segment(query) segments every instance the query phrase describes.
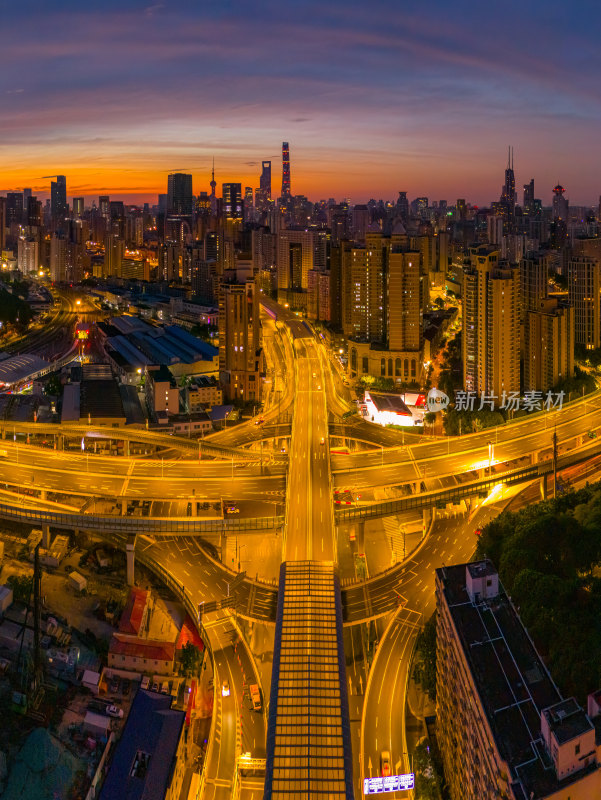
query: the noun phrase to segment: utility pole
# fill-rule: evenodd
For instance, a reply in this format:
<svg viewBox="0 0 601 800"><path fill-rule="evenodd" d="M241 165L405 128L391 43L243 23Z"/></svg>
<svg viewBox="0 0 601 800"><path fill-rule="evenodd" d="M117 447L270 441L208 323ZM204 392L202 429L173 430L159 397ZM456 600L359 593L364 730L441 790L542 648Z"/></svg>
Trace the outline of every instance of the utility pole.
<svg viewBox="0 0 601 800"><path fill-rule="evenodd" d="M557 469L558 447L557 433L555 426L553 437L553 498L556 499L557 483Z"/></svg>

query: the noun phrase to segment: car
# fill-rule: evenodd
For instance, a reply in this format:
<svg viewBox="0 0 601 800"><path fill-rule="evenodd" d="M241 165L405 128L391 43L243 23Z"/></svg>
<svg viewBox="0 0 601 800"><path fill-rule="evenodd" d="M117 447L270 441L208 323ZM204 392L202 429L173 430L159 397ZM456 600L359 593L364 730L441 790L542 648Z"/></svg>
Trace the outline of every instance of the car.
<svg viewBox="0 0 601 800"><path fill-rule="evenodd" d="M476 529L474 532L475 535L477 536L481 536L482 532L482 530L480 529Z"/></svg>
<svg viewBox="0 0 601 800"><path fill-rule="evenodd" d="M123 718L124 714L123 709L115 705L110 705L106 707L106 714L109 716L120 719Z"/></svg>
<svg viewBox="0 0 601 800"><path fill-rule="evenodd" d="M313 378L316 378L316 374L317 373L313 372Z"/></svg>
<svg viewBox="0 0 601 800"><path fill-rule="evenodd" d="M258 684L253 684L249 686L249 690L252 706L253 711L261 711L262 706L260 690Z"/></svg>
<svg viewBox="0 0 601 800"><path fill-rule="evenodd" d="M230 696L230 689L229 682L227 681L223 681L222 686L222 697L226 697Z"/></svg>
<svg viewBox="0 0 601 800"><path fill-rule="evenodd" d="M235 506L228 506L226 509L226 513L231 514L236 514L240 513L239 507Z"/></svg>
<svg viewBox="0 0 601 800"><path fill-rule="evenodd" d="M317 388L319 390L321 390L321 385L318 385Z"/></svg>
<svg viewBox="0 0 601 800"><path fill-rule="evenodd" d="M142 677L141 684L141 689L148 690L150 685L150 680L149 676L145 675Z"/></svg>
<svg viewBox="0 0 601 800"><path fill-rule="evenodd" d="M321 437L320 443L321 445L325 445L325 437Z"/></svg>
<svg viewBox="0 0 601 800"><path fill-rule="evenodd" d="M159 692L159 683L156 681L152 682L151 691L155 692Z"/></svg>
<svg viewBox="0 0 601 800"><path fill-rule="evenodd" d="M381 756L381 771L383 778L391 775L390 751L382 751Z"/></svg>
<svg viewBox="0 0 601 800"><path fill-rule="evenodd" d="M355 542L356 540L356 532L354 528L350 530L349 537L349 541L351 542Z"/></svg>

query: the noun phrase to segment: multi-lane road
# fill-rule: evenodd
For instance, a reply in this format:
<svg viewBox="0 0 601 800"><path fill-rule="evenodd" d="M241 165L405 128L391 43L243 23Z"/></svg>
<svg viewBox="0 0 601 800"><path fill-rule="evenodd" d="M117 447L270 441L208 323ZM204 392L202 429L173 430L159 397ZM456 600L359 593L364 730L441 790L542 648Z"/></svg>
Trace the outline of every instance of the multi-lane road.
<svg viewBox="0 0 601 800"><path fill-rule="evenodd" d="M175 445L182 457L173 459L116 457L38 447L7 439L1 442L0 483L99 498L230 500L257 516L272 514L286 496L286 521L282 560L336 562L338 557L331 491L350 485L369 490L412 483L418 492L422 482L476 470L486 472L495 462L518 462L535 454L548 458L555 430L562 450L583 446L601 426L601 392L557 410L488 431L451 439L426 439L415 434L403 434L379 429L357 418L340 430L340 417L352 407L347 387L318 337L290 313L269 304L278 319L264 321L265 349L270 363L267 405L260 417L207 437L207 443L232 450L230 459L224 449L214 461L201 460L174 437L160 441L150 432L139 432L140 439L161 446ZM382 750L390 751L395 771L407 771L413 743L405 735L405 700L410 658L417 632L433 608L434 569L442 564L468 560L475 545L473 530L499 511L493 502L483 505L472 520L464 515L437 521L417 551L399 567L365 584L345 587L344 604L348 620L388 614L391 595L398 598L398 609L383 630L370 674L361 676L362 665L353 660L350 712L363 718L354 732L353 753L360 766L354 778L379 773ZM237 759L242 751L259 758L265 754L265 714L249 710L248 683L260 681L259 671L230 611L202 620L213 653L216 687L215 732L206 772L205 797L223 798L232 796ZM227 597L235 574L216 564L200 547L196 539L183 537L142 541L137 545L154 558L197 604ZM248 580L237 591L239 607L260 620L274 620L275 590ZM271 463L266 463L257 448L246 463L236 457L238 448L255 444L265 428L279 425L273 432ZM336 438L353 438L371 443L373 448L345 455L330 455L329 423L336 425ZM281 453L277 437L291 423L288 453ZM86 446L93 431L83 426L71 435L84 437ZM360 691L352 690L359 676ZM231 691L222 695L224 681ZM26 429L15 425L15 434ZM66 311L72 321L73 309Z"/></svg>

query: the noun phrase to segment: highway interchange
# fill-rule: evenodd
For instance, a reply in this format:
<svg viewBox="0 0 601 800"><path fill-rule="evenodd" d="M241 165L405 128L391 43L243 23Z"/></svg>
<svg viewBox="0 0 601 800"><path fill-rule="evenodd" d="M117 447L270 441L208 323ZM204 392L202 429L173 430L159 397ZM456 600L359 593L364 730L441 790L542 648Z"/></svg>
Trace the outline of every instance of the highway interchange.
<svg viewBox="0 0 601 800"><path fill-rule="evenodd" d="M266 301L271 316L264 317L265 352L269 363L266 405L260 417L208 436L198 449L188 441L144 431L129 433L111 431L110 438L138 440L154 451L137 457L98 455L93 444L110 434L91 426L43 430L27 423L4 424L0 477L7 498L33 489L36 506L51 509L66 505L90 509L89 500L105 505L143 498L156 501L207 500L224 500L238 504L242 517L286 516L282 532L264 533L265 542L283 560L337 561L352 565L364 548L364 530L351 542L349 532L334 525L333 490L351 487L362 492L362 502L372 502L376 492L396 485L412 493L451 485L466 472L493 475L495 469L551 457L552 435L557 432L560 453L585 447L601 425L601 391L547 413L476 434L446 439L380 429L357 418L343 425L340 417L353 406L338 367L319 338L290 313ZM448 508L433 520L418 547L396 570L358 582L353 570L342 573L345 606L355 625L345 629L356 797L361 795L361 777L379 773L381 751L390 750L394 769L408 772L413 741L405 726L408 671L417 633L434 608L434 568L470 559L475 545L474 530L506 505L508 493L500 487L482 502ZM236 588L237 610L216 611L201 620L213 656L216 688L226 679L232 690L227 698L216 690L212 736L204 774L204 797L230 798L239 779L242 797L262 797L261 778L239 775L235 767L242 752L264 759L270 668L268 655L272 647L276 578L246 552L249 578ZM223 565L198 537L140 537L135 545L143 563L165 569L194 605L227 597L237 574L229 559ZM369 614L377 645L369 675L366 668L364 632ZM261 714L249 710L248 685L254 681L262 685L264 704ZM381 614L367 595L378 582L385 587L386 603ZM366 563L382 565L382 555L365 550ZM330 453L331 443L351 448L348 455ZM539 489L531 484L522 493L532 501ZM72 304L61 300L61 313L75 314ZM398 610L390 614L391 591L398 599ZM206 459L201 446L214 446L213 458ZM386 537L379 534L382 548L387 548ZM28 504L22 493L18 505ZM221 555L229 552L224 540Z"/></svg>

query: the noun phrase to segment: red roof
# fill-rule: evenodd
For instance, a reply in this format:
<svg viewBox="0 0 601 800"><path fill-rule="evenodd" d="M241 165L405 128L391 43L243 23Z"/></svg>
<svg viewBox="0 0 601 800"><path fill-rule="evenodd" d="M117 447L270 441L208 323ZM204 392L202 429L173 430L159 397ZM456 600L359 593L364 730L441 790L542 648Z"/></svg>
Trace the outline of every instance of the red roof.
<svg viewBox="0 0 601 800"><path fill-rule="evenodd" d="M177 650L181 649L186 644L190 642L196 646L201 652L204 648L204 644L196 628L189 615L186 616L180 631L175 645Z"/></svg>
<svg viewBox="0 0 601 800"><path fill-rule="evenodd" d="M127 604L121 616L119 624L119 632L127 634L139 634L150 591L136 588L131 588Z"/></svg>
<svg viewBox="0 0 601 800"><path fill-rule="evenodd" d="M109 650L109 654L114 655L122 655L150 660L173 661L175 653L175 644L173 643L155 640L143 639L121 633L114 633L111 639Z"/></svg>

